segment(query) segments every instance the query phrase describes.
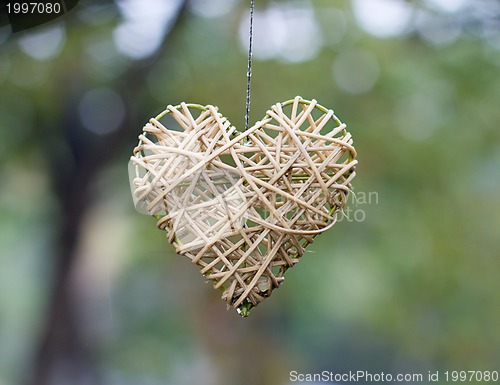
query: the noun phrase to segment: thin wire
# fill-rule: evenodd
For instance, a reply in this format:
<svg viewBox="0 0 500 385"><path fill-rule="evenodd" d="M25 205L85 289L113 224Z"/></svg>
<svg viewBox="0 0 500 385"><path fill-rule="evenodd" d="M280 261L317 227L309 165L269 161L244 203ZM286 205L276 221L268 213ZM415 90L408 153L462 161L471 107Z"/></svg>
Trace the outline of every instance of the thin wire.
<svg viewBox="0 0 500 385"><path fill-rule="evenodd" d="M253 26L254 4L254 0L251 0L250 22L249 33L249 43L248 56L247 79L246 105L245 124L245 129L248 130L249 126L250 99L251 93L251 87L252 65L252 55L253 33Z"/></svg>

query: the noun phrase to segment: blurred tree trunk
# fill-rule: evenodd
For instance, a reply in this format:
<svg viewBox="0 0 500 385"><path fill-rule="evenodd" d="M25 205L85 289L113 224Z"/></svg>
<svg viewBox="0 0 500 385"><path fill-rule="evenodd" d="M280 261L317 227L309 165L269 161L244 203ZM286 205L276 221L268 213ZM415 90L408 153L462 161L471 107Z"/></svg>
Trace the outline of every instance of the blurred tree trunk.
<svg viewBox="0 0 500 385"><path fill-rule="evenodd" d="M128 109L124 122L119 129L104 140L86 130L79 119L78 106L82 91L87 89L84 79L70 79L68 83L60 79L61 93L60 100L65 102L60 108L63 112L59 130L53 136L52 141L45 140L47 156L51 163L51 180L60 205L60 221L57 225L59 235L57 239L52 260L47 262L53 266L52 277L46 316L42 329L38 346L35 350L32 369L28 374L27 385L60 385L101 384L98 367L93 363L93 348L84 337L84 326L78 319L78 294L75 290L73 270L77 261L79 237L82 231L83 221L92 201L89 188L91 183L125 145L134 141L144 120L133 107L136 102L134 98L141 94L145 86L144 78L154 67L160 54L164 55L170 46L170 41L176 38L177 32L185 16L185 1L183 1L173 26L156 56L141 62L135 62L113 87L121 94ZM72 162L68 162L67 148L69 149ZM75 17L72 21L77 22Z"/></svg>

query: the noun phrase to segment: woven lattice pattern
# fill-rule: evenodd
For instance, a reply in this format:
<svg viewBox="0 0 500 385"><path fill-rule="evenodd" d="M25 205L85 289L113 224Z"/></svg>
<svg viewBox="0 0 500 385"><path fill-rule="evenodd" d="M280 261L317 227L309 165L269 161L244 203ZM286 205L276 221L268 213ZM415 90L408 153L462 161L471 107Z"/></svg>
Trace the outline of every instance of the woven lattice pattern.
<svg viewBox="0 0 500 385"><path fill-rule="evenodd" d="M244 132L239 132L218 111L216 107L182 103L178 106L170 106L145 126L132 158L133 170L132 185L135 202L150 214L158 218L158 227L167 231L167 237L178 253L187 257L199 266L203 275L222 291L222 299L245 315L249 309L268 297L283 282L285 271L296 264L313 238L334 225L337 212L344 207L357 161L351 136L333 112L317 104L316 100L308 101L298 97L290 101L274 105L263 119Z"/></svg>

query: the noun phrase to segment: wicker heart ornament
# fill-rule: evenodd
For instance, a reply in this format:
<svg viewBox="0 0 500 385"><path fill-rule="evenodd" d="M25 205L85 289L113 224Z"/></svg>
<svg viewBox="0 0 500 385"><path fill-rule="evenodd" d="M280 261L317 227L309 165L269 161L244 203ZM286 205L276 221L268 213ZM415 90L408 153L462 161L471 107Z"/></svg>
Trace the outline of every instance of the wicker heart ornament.
<svg viewBox="0 0 500 385"><path fill-rule="evenodd" d="M314 100L310 101L297 97L292 100L274 105L261 120L243 132L239 132L218 111L216 107L182 103L178 106L169 106L162 113L145 125L131 160L132 169L131 180L133 194L136 205L157 218L159 228L167 231L167 238L176 248L177 253L185 256L198 265L203 275L222 291L222 299L246 316L249 310L268 297L283 281L286 270L296 264L314 237L335 225L337 212L345 206L357 162L351 136L332 110L324 108Z"/></svg>

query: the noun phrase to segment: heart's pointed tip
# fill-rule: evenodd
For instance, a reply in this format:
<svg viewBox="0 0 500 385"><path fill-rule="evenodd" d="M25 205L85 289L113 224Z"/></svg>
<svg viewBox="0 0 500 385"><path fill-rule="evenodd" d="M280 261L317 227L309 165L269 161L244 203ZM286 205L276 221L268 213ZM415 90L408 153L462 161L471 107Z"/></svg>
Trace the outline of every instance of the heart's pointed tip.
<svg viewBox="0 0 500 385"><path fill-rule="evenodd" d="M250 314L250 312L239 311L241 310L239 309L237 309L239 315L243 318L247 318Z"/></svg>
<svg viewBox="0 0 500 385"><path fill-rule="evenodd" d="M252 303L246 300L241 304L241 305L236 308L237 313L242 317L245 318L249 316L250 314L250 310L254 307Z"/></svg>

